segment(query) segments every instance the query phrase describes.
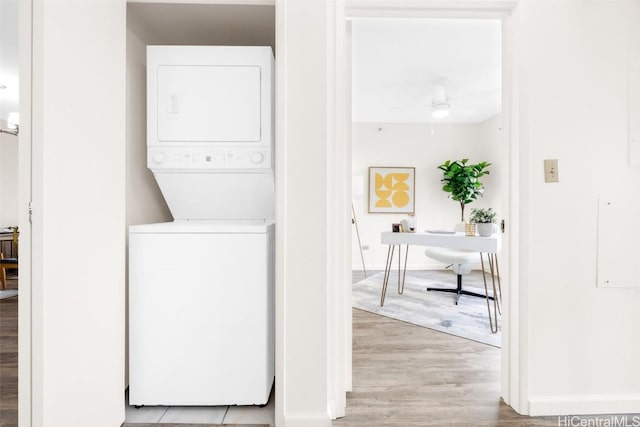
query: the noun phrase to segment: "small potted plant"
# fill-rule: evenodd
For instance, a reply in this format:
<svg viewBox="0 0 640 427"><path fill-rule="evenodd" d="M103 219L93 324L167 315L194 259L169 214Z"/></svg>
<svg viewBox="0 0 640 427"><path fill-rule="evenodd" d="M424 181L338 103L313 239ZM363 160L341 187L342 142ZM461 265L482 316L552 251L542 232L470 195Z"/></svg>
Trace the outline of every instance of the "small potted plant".
<svg viewBox="0 0 640 427"><path fill-rule="evenodd" d="M491 208L486 209L482 208L474 208L471 212L471 216L470 221L477 225L478 234L484 237L488 237L492 235L493 231L493 225L496 221L497 215Z"/></svg>

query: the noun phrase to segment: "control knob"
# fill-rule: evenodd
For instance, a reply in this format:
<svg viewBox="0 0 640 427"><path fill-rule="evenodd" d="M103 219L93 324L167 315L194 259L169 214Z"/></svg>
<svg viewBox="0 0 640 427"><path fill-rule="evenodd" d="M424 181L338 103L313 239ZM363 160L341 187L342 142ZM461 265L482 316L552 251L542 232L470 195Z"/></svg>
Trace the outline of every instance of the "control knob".
<svg viewBox="0 0 640 427"><path fill-rule="evenodd" d="M255 152L251 155L251 159L252 163L256 164L256 165L261 163L264 161L264 157L263 153L259 152Z"/></svg>
<svg viewBox="0 0 640 427"><path fill-rule="evenodd" d="M161 164L164 160L166 156L165 155L163 152L155 152L153 155L153 162L157 164Z"/></svg>

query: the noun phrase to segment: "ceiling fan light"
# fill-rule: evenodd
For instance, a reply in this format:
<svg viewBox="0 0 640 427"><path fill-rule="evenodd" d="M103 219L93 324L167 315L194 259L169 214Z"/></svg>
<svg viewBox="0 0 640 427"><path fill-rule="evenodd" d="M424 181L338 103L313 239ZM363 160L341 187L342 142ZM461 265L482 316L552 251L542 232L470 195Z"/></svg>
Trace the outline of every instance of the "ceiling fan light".
<svg viewBox="0 0 640 427"><path fill-rule="evenodd" d="M447 103L440 103L438 104L434 104L432 107L432 117L438 119L444 118L450 115L450 105Z"/></svg>

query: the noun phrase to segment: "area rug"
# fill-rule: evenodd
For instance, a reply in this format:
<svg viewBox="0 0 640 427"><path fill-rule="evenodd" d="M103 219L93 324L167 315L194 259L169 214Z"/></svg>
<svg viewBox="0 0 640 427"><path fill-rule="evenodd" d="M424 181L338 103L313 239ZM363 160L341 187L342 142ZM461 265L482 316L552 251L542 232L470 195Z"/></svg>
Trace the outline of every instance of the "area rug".
<svg viewBox="0 0 640 427"><path fill-rule="evenodd" d="M404 293L400 295L397 291L397 272L392 272L388 287L384 307L379 306L383 279L383 273L377 273L353 285L352 307L388 317L497 347L501 347L501 329L495 334L491 333L487 312L486 299L468 296L461 296L458 305L455 305L455 294L427 291L426 287L455 287L456 277L451 271L435 270L431 271L407 271L406 276ZM463 288L481 292L485 292L481 272L475 271L468 275L463 276ZM487 276L489 289L491 294L490 276Z"/></svg>
<svg viewBox="0 0 640 427"><path fill-rule="evenodd" d="M18 291L16 290L0 290L0 300L16 296L18 295Z"/></svg>

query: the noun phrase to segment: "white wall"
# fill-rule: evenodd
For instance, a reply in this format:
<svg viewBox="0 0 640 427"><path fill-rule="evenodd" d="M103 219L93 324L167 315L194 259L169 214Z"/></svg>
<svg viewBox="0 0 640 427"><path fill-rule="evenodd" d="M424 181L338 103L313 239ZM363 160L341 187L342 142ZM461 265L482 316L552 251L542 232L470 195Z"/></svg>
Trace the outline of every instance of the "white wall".
<svg viewBox="0 0 640 427"><path fill-rule="evenodd" d="M32 281L20 284L31 291L31 316L20 315L21 331L31 320L32 348L32 425L37 427L84 426L111 427L120 425L124 420L123 396L124 358L125 278L124 274L125 244L123 232L125 224L125 0L73 1L46 0L33 3L33 44L32 123L26 125L25 138L33 137L33 231L31 267ZM28 419L28 415L21 413L21 420ZM29 409L21 404L21 411Z"/></svg>
<svg viewBox="0 0 640 427"><path fill-rule="evenodd" d="M146 130L147 119L146 112L146 46L147 30L141 22L128 15L127 22L127 111L126 178L126 225L171 221L172 217L163 196L153 175L147 167Z"/></svg>
<svg viewBox="0 0 640 427"><path fill-rule="evenodd" d="M0 227L14 226L18 225L18 137L4 133L0 133ZM2 128L6 128L6 123L2 123Z"/></svg>
<svg viewBox="0 0 640 427"><path fill-rule="evenodd" d="M416 168L416 216L419 230L432 229L452 229L454 224L460 222L460 206L443 191L441 183L442 172L436 168L445 161L469 158L472 163L487 161L493 164L489 169L491 174L482 178L485 188L484 196L465 207L465 219L469 219L471 209L475 207L491 207L500 214L502 208L500 178L501 172L499 145L499 135L500 117L496 116L479 124L430 125L426 124L386 124L354 123L352 135L352 173L354 177L364 177L364 188L360 188L361 194L353 197L362 244L371 247L364 252L367 269L384 269L387 252L387 246L380 243L380 231L391 231L391 224L407 218L406 214L386 214L368 213L368 167L373 166L400 166ZM419 247L409 253L407 269L422 269L440 267L441 264L427 258ZM354 229L353 236L352 265L355 270L363 269Z"/></svg>
<svg viewBox="0 0 640 427"><path fill-rule="evenodd" d="M153 175L147 167L146 148L146 41L151 37L149 31L143 23L134 15L127 13L127 22L126 47L127 52L126 65L126 214L125 238L127 243L126 262L127 302L127 314L125 335L126 339L125 344L125 384L128 384L128 229L129 225L173 221L171 214Z"/></svg>
<svg viewBox="0 0 640 427"><path fill-rule="evenodd" d="M528 367L528 390L531 415L581 413L640 412L640 293L638 289L605 289L596 287L597 215L597 197L634 198L638 193L640 168L627 167L628 109L628 62L631 43L640 39L640 1L524 1L519 4L515 16L519 25L517 47L518 88L520 92L520 223L520 292L524 300L523 319L529 326L520 337L528 344L523 366ZM559 159L559 183L544 184L543 159ZM619 224L621 232L634 224Z"/></svg>

